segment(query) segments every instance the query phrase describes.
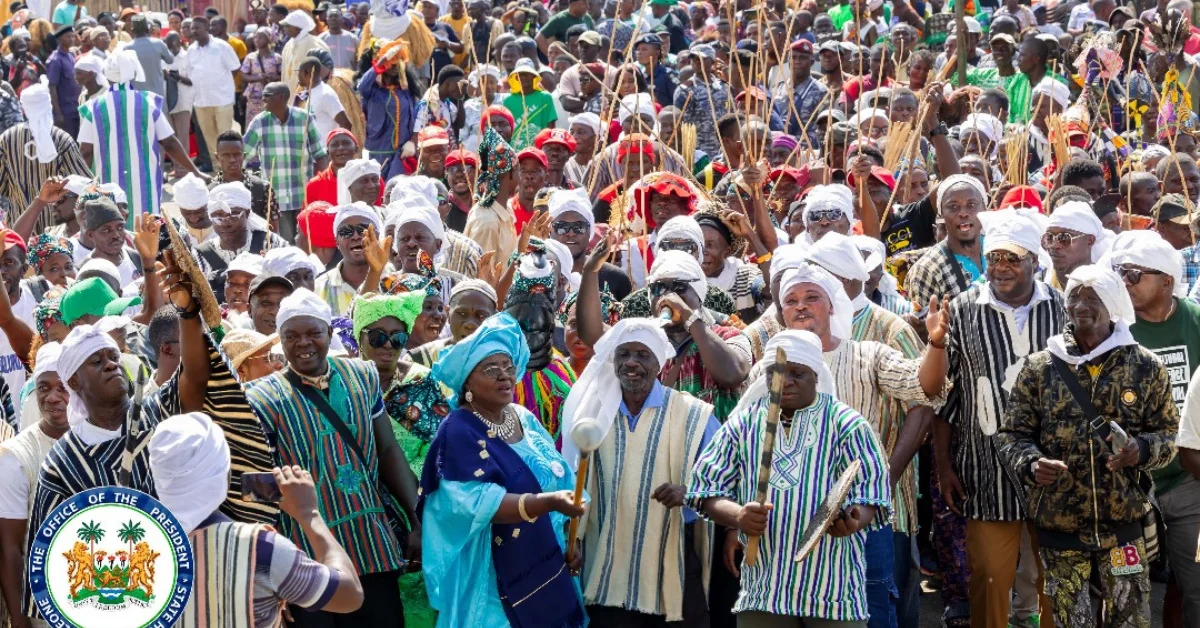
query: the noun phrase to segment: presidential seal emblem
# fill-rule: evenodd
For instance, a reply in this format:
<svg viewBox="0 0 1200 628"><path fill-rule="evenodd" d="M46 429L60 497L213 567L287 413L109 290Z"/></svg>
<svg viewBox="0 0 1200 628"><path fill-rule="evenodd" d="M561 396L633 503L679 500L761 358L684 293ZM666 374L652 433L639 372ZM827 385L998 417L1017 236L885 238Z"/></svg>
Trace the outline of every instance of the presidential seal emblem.
<svg viewBox="0 0 1200 628"><path fill-rule="evenodd" d="M92 628L115 626L166 628L178 621L191 594L194 565L191 544L177 519L157 500L139 491L117 487L100 487L79 493L58 506L35 532L28 561L28 579L38 611L52 627Z"/></svg>

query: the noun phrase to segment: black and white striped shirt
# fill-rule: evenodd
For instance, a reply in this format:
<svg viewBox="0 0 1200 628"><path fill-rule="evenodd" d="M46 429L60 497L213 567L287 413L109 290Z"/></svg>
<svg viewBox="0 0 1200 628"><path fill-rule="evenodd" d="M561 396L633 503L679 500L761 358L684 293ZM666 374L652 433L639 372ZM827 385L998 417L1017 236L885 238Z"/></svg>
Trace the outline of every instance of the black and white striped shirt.
<svg viewBox="0 0 1200 628"><path fill-rule="evenodd" d="M1012 308L996 301L988 284L974 286L951 301L948 341L949 376L954 385L940 415L953 426L953 465L967 495L962 512L967 518L988 521L1014 521L1023 519L1023 494L1009 476L997 454L998 448L995 438L1011 389L1028 356L1045 348L1049 338L1060 333L1067 320L1061 295L1038 280L1030 303L1020 308Z"/></svg>

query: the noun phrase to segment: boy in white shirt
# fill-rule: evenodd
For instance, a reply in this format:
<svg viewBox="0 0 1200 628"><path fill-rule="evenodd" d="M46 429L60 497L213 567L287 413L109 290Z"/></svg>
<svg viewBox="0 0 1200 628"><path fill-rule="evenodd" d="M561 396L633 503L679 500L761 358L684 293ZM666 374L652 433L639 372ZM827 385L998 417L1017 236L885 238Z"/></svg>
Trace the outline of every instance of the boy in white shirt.
<svg viewBox="0 0 1200 628"><path fill-rule="evenodd" d="M319 60L314 58L308 58L299 66L298 77L299 86L308 89L297 94L295 105L308 111L312 114L323 148L329 132L338 127L350 129L351 123L336 93L332 88L325 84L321 77L322 66Z"/></svg>

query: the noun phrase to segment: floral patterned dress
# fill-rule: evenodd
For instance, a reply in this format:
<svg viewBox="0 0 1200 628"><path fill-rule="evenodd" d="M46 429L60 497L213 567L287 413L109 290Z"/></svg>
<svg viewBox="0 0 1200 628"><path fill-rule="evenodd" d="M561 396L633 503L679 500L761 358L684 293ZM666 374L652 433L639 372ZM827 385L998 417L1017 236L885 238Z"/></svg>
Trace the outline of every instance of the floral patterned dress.
<svg viewBox="0 0 1200 628"><path fill-rule="evenodd" d="M240 69L245 82L244 94L247 100L246 109L246 120L247 124L260 113L266 110L262 94L267 83L281 80L282 59L280 55L271 52L269 56L263 56L258 50L246 56ZM250 82L264 79L266 82Z"/></svg>
<svg viewBox="0 0 1200 628"><path fill-rule="evenodd" d="M429 369L413 363L402 381L393 381L384 397L385 408L392 421L393 432L417 478L421 476L426 455L442 421L450 412L447 397L439 383L431 378ZM437 612L430 606L426 591L423 572L404 574L400 579L400 587L405 617L404 625L413 628L432 628L436 623Z"/></svg>

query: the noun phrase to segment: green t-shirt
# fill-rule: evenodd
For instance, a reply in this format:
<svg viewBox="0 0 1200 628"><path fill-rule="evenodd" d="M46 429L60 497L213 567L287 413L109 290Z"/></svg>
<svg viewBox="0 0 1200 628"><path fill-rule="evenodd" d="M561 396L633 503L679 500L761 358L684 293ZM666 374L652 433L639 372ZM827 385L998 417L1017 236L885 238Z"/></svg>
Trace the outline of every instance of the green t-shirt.
<svg viewBox="0 0 1200 628"><path fill-rule="evenodd" d="M845 24L853 20L854 16L853 12L849 4L839 5L829 10L828 13L833 23L834 29L838 31L842 30Z"/></svg>
<svg viewBox="0 0 1200 628"><path fill-rule="evenodd" d="M511 94L504 99L503 104L513 116L515 121L515 126L512 136L512 146L516 152L534 145L534 139L538 132L553 125L557 120L557 113L553 98L550 94L541 89L530 94L523 95L516 93Z"/></svg>
<svg viewBox="0 0 1200 628"><path fill-rule="evenodd" d="M578 24L583 24L590 30L594 29L594 24L592 18L586 14L581 18L574 17L567 11L561 11L551 17L538 32L548 39L554 39L565 42L567 39L566 33L569 28Z"/></svg>
<svg viewBox="0 0 1200 628"><path fill-rule="evenodd" d="M1168 372L1172 397L1182 415L1188 385L1192 375L1200 364L1200 306L1188 299L1176 297L1177 311L1164 322L1154 323L1139 319L1129 328L1136 341L1160 358ZM1150 473L1154 481L1156 492L1161 495L1178 485L1187 475L1176 456L1168 466Z"/></svg>

